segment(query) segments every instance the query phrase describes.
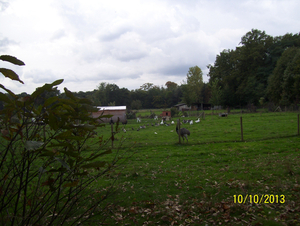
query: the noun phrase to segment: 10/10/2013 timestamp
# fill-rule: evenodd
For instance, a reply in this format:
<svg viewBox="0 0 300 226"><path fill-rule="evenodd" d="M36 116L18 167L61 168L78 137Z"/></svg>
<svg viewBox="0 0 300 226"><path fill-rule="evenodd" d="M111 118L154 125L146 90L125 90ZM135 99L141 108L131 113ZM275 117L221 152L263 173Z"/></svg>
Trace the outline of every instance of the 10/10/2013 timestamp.
<svg viewBox="0 0 300 226"><path fill-rule="evenodd" d="M272 204L273 203L285 203L285 195L276 195L270 194L272 195L267 194L257 195L248 195L248 194L244 196L240 194L241 195L233 195L234 203L244 204L246 202L259 204L264 203Z"/></svg>

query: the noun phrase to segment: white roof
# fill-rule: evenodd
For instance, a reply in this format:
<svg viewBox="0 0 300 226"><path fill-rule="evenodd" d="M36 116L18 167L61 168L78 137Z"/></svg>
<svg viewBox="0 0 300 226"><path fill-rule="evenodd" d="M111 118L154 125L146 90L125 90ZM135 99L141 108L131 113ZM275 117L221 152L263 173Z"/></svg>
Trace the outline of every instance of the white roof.
<svg viewBox="0 0 300 226"><path fill-rule="evenodd" d="M100 110L98 111L107 110L126 110L126 106L98 106L96 107Z"/></svg>

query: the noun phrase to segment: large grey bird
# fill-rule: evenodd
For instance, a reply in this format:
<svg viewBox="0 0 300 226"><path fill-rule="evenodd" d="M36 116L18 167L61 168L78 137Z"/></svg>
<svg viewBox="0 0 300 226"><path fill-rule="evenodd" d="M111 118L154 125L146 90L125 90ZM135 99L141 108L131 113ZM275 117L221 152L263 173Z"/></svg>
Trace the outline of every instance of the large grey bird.
<svg viewBox="0 0 300 226"><path fill-rule="evenodd" d="M186 137L190 135L190 131L189 130L185 128L181 128L180 131L180 135L183 139L183 142L185 137L187 141L188 143L188 137ZM179 134L179 130L177 125L176 127L176 131L178 135Z"/></svg>

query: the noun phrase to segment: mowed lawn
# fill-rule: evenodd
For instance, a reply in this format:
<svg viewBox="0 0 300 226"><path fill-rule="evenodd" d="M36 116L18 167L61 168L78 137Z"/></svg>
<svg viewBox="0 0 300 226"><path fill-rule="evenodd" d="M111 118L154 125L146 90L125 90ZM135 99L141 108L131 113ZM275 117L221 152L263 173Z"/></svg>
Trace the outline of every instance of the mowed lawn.
<svg viewBox="0 0 300 226"><path fill-rule="evenodd" d="M224 118L208 114L199 122L195 124L196 117L179 118L181 120L192 119L194 123L180 125L191 131L188 143L179 144L178 136L174 125L151 126L151 123L161 123L152 119L144 119L139 123L130 119L125 127L126 133L121 130L115 136L113 152L117 152L117 146L122 143L119 153L135 154L123 163L121 167L110 173L107 177L112 179L117 178L117 192L107 200L110 210L108 217L108 224L127 225L217 225L295 225L300 224L299 212L300 208L300 177L299 160L300 138L297 134L297 113L278 113L234 114ZM104 140L110 136L110 124L98 129L98 135L103 134ZM109 179L97 183L99 192L104 191ZM243 141L241 141L241 133L240 116L243 123ZM136 130L142 125L146 125L145 129ZM178 118L173 118L175 124ZM119 128L123 127L122 123Z"/></svg>

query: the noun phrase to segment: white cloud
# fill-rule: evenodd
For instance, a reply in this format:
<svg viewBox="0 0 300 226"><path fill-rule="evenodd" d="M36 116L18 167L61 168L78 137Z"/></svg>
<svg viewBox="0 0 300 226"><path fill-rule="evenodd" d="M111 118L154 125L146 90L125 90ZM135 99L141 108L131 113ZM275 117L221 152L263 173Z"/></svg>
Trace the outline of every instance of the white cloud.
<svg viewBox="0 0 300 226"><path fill-rule="evenodd" d="M239 43L242 36L252 29L265 30L267 34L274 36L283 35L287 33L298 33L300 25L300 16L298 12L300 2L296 0L281 1L277 0L231 0L227 1L217 0L186 1L170 0L139 1L135 0L124 1L68 0L63 1L55 0L26 0L12 0L0 5L0 21L6 21L0 24L0 48L1 54L9 54L17 57L25 62L26 66L21 68L5 64L5 66L14 68L19 74L25 85L10 81L6 78L0 78L0 82L17 93L24 91L31 93L36 87L61 78L66 79L60 87L66 87L73 91L90 91L96 88L99 83L103 82L116 83L120 88L125 87L129 89L139 88L143 83L150 82L160 86L170 81L179 83L186 78L189 67L197 65L204 71L204 81L208 81L206 65L213 64L216 56L224 49L234 49Z"/></svg>

